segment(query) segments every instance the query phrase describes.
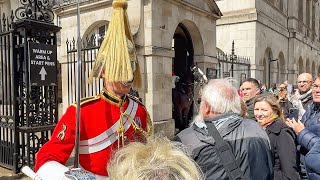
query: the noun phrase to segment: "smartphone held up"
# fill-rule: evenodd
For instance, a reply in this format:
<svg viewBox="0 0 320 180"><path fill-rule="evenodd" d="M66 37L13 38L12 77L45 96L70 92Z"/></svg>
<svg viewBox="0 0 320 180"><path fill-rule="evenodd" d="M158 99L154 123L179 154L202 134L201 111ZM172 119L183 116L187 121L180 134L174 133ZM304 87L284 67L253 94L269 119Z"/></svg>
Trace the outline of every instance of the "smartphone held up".
<svg viewBox="0 0 320 180"><path fill-rule="evenodd" d="M299 109L297 108L289 108L288 118L291 119L295 119L293 120L298 121L299 113Z"/></svg>

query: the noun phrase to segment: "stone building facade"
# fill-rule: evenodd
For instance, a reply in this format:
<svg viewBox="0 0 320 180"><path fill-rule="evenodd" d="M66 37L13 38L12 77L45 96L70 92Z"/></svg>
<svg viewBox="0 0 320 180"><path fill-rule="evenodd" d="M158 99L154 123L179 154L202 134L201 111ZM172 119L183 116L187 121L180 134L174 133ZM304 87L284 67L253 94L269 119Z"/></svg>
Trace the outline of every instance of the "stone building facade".
<svg viewBox="0 0 320 180"><path fill-rule="evenodd" d="M183 74L186 69L190 68L192 63L196 63L203 69L214 67L217 62L216 55L216 21L222 15L214 0L128 0L128 14L138 53L138 59L141 67L143 83L143 87L139 91L140 96L156 126L155 127L157 132L162 131L169 136L174 135L174 121L172 117L172 74ZM58 40L58 60L61 65L62 106L59 113L62 114L69 105L68 100L68 77L67 46L66 41L77 37L77 1L54 0L52 5L54 5L53 10L55 14L55 24L62 27ZM81 24L80 35L82 39L90 38L94 41L101 41L110 21L112 12L112 0L80 1L80 18ZM18 7L21 2L18 0L10 1L2 0L0 4L1 9L5 9L9 11ZM91 70L87 68L85 73Z"/></svg>
<svg viewBox="0 0 320 180"><path fill-rule="evenodd" d="M230 52L231 47L231 43L234 39L236 53L250 57L251 61L251 76L259 80L264 83L268 84L270 79L270 83L281 83L287 79L291 83L296 84L297 75L303 72L311 73L314 76L320 73L320 64L319 60L320 48L320 25L320 9L318 0L215 0L223 15L217 22L217 47L225 52Z"/></svg>
<svg viewBox="0 0 320 180"><path fill-rule="evenodd" d="M197 62L202 68L213 66L216 61L215 57L216 19L220 18L221 13L213 0L182 0L178 1L174 0L130 0L128 3L128 13L138 53L138 57L143 75L143 88L139 90L140 95L152 119L156 125L156 131L164 131L169 136L174 135L174 121L172 118L172 79L173 63L175 56L180 56L175 52L174 37L178 35L187 36L191 39L192 44L191 53L193 62ZM99 1L88 1L80 4L81 18L81 37L91 36L96 32L103 31L103 25L107 25L111 17L112 8L111 6L112 0L103 0ZM61 34L60 58L59 61L63 64L66 60L66 46L64 42L69 38L76 36L76 6L71 3L63 3L56 6L55 11L58 21L58 25L62 27ZM62 83L63 91L66 91L66 79L62 78ZM62 66L62 74L65 73L66 67ZM185 58L183 58L175 61L185 61Z"/></svg>

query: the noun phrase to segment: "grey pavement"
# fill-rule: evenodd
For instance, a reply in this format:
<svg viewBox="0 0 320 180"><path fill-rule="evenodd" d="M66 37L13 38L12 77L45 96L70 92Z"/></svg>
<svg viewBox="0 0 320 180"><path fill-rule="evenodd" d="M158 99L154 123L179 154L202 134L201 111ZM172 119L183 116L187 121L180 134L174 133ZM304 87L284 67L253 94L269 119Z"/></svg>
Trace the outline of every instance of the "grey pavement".
<svg viewBox="0 0 320 180"><path fill-rule="evenodd" d="M28 177L23 174L24 173L14 174L11 170L4 168L0 166L0 180L30 180L32 179ZM66 165L70 167L71 166L72 166L74 159L74 151L73 151L70 158L68 160L66 164Z"/></svg>
<svg viewBox="0 0 320 180"><path fill-rule="evenodd" d="M31 178L29 178L21 173L17 174L14 174L12 171L2 167L0 167L0 180L31 180Z"/></svg>

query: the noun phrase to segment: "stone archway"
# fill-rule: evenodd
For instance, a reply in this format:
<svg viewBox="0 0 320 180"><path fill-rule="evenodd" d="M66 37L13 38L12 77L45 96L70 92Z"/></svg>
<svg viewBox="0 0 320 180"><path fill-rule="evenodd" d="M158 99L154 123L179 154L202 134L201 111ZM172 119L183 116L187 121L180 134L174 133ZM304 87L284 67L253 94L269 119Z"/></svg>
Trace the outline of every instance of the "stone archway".
<svg viewBox="0 0 320 180"><path fill-rule="evenodd" d="M202 56L204 51L202 39L199 31L196 25L192 22L188 20L184 20L178 24L172 37L172 49L174 49L174 56L172 62L172 74L180 77L180 81L184 80L186 74L191 73L190 68L194 63L195 56ZM178 118L176 114L176 106L178 105L173 103L174 109L172 113L173 117L176 123L176 127L180 124ZM191 106L187 119L191 121L196 106L194 106L195 102ZM172 103L176 97L173 90L173 96ZM193 97L197 96L194 90L193 92Z"/></svg>
<svg viewBox="0 0 320 180"><path fill-rule="evenodd" d="M194 59L194 52L192 39L190 34L187 28L181 23L180 23L176 29L175 33L173 37L173 44L172 46L175 52L175 55L173 59L173 74L177 76L182 77L190 68L193 63Z"/></svg>
<svg viewBox="0 0 320 180"><path fill-rule="evenodd" d="M310 64L310 62L308 58L306 61L306 65L305 72L310 73L311 73Z"/></svg>
<svg viewBox="0 0 320 180"><path fill-rule="evenodd" d="M272 51L270 47L269 47L265 50L263 62L260 64L263 64L264 68L263 73L264 77L263 78L263 82L265 82L268 88L277 78L277 76L274 72L276 67L278 66L275 61L273 57L273 55Z"/></svg>

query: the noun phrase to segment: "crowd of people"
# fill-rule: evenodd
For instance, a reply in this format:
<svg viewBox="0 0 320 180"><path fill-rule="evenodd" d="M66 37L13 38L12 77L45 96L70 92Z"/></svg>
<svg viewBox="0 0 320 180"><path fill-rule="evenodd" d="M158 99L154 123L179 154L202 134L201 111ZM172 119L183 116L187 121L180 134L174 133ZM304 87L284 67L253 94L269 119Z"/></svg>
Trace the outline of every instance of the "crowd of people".
<svg viewBox="0 0 320 180"><path fill-rule="evenodd" d="M298 76L297 83L297 89L291 88L295 86L285 82L278 87L274 86L271 91L261 89L261 84L255 78L248 78L240 85L240 92L236 87L236 82L231 79L214 79L209 81L202 91L200 110L188 128L178 133L172 142L165 140L172 147L176 147L171 144L181 143L180 148L174 149L182 153L183 151L185 157L181 159L185 166L186 162L196 174L192 173L185 167L181 169L171 168L171 164L180 168L184 166L172 160L174 153L170 153L165 156L155 152L163 152L161 139L148 139L152 142L159 141L146 153L147 144L141 143L131 143L125 148L132 149L139 149L134 152L127 150L119 150L114 157L116 159L110 161L108 167L112 167L111 175L119 170L128 174L117 174L125 178L130 174L138 175L144 179L181 179L242 179L291 180L308 179L313 180L320 179L320 75L313 80L311 74L303 73ZM136 161L148 165L141 169L135 169L133 174L130 170ZM181 175L173 177L170 173L182 173L182 169L186 170L187 178ZM150 159L154 160L160 157L164 157L161 165L154 164ZM155 171L155 166L160 167L161 171ZM188 159L188 163L182 159ZM129 168L124 170L118 168ZM164 169L163 164L167 164Z"/></svg>
<svg viewBox="0 0 320 180"><path fill-rule="evenodd" d="M320 91L318 87L320 84L320 76L313 79L311 74L307 73L301 73L297 79L297 86L290 84L286 81L278 87L274 83L269 90L263 84L261 85L257 80L250 78L244 81L240 87L240 94L247 105L247 117L256 121L264 128L268 135L271 145L271 149L273 160L273 174L274 179L320 179L320 168L319 163L314 163L319 161L319 146L316 145L320 136L320 123L318 113L320 113Z"/></svg>

